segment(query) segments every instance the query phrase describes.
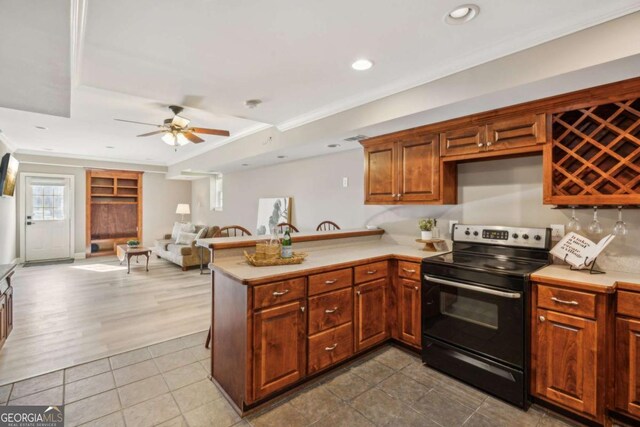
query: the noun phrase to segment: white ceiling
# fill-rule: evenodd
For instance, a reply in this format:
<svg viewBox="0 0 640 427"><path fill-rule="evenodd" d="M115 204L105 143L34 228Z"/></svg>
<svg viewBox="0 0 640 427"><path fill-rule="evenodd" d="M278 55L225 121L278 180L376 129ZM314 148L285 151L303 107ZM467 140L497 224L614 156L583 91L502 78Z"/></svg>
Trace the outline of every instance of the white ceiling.
<svg viewBox="0 0 640 427"><path fill-rule="evenodd" d="M0 80L24 91L25 106L18 106L0 90L0 112L0 128L19 151L79 156L145 163L172 164L272 124L283 130L302 124L588 27L640 9L639 0L535 0L476 0L482 11L475 20L460 26L445 25L442 17L461 2L453 0L327 0L319 2L292 0L257 1L241 0L109 0L73 0L72 16L84 8L85 12L72 25L73 44L61 45L56 37L37 39L59 63L75 62L70 75L76 84L71 89L69 118L17 111L16 107L42 113L41 103L57 106L58 114L64 116L64 101L41 96L47 92L25 91L30 87L51 87L46 80L51 72L21 74L19 69L0 67ZM165 106L174 103L188 106L184 113L196 126L230 129L232 138L206 136L207 143L179 148L178 154L157 137L138 138L134 136L154 128L112 121L115 117L158 124L171 115ZM357 72L349 68L352 61L363 56L372 59L376 65L369 71ZM7 64L8 55L20 50L0 43L0 61ZM23 22L2 20L5 35L22 27ZM262 98L263 104L253 111L243 107L245 99ZM30 8L36 23L45 22L46 10ZM46 33L58 34L49 22ZM20 55L33 62L34 58L22 50ZM58 30L69 33L68 23ZM2 6L15 1L0 0ZM33 126L46 126L47 130L38 130ZM57 64L51 58L45 65Z"/></svg>

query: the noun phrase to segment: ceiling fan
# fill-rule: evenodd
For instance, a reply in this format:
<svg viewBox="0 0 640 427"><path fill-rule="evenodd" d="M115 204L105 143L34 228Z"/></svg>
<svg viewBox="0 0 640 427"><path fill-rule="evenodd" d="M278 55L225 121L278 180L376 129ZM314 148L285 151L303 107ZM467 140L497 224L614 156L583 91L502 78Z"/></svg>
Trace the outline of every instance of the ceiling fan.
<svg viewBox="0 0 640 427"><path fill-rule="evenodd" d="M139 137L144 137L159 134L163 134L161 138L166 144L173 146L182 146L188 144L189 142L196 143L204 142L205 140L195 135L196 133L223 136L230 136L229 131L225 130L213 129L194 127L189 127L190 120L179 115L183 110L183 107L172 105L168 107L173 113L174 117L165 119L163 124L160 125L121 119L113 119L119 121L154 126L161 129L152 132L136 135Z"/></svg>

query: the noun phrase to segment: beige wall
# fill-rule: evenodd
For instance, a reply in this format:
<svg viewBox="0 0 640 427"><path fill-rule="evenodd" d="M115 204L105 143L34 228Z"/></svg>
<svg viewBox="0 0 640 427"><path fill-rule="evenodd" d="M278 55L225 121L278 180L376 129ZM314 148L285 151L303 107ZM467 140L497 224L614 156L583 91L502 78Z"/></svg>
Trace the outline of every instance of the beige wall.
<svg viewBox="0 0 640 427"><path fill-rule="evenodd" d="M0 264L6 264L12 262L16 257L16 205L16 197L11 198L5 197L0 197ZM12 151L0 140L0 158L6 153Z"/></svg>
<svg viewBox="0 0 640 427"><path fill-rule="evenodd" d="M179 220L175 212L177 203L189 203L191 195L191 185L190 181L166 180L163 168L150 166L81 160L49 157L20 155L16 155L21 161L20 172L30 172L71 175L75 176L75 207L74 211L75 221L75 254L84 253L85 249L85 211L86 186L85 167L145 171L143 176L143 245L152 245L154 240L161 237L166 233L170 232L174 221ZM15 253L20 254L19 234L15 244ZM20 219L16 218L14 225Z"/></svg>
<svg viewBox="0 0 640 427"><path fill-rule="evenodd" d="M193 181L192 190L193 216L194 222L220 225L239 224L255 231L258 197L292 196L292 222L302 230L314 229L320 221L328 219L335 221L343 228L362 227L369 224L381 226L399 241L407 242L418 236L417 220L422 217L436 217L440 219L440 229L446 233L449 219L476 224L484 224L546 227L553 223L566 224L571 214L569 210L558 210L542 204L542 160L540 156L463 164L459 166L459 204L448 206L364 206L363 201L363 150L354 150L336 154L289 162L278 166L273 166L226 174L223 179L224 207L222 212L209 211L209 179ZM640 246L631 242L639 238L640 210L629 210L624 213L626 222L632 227L632 234L624 241L619 239L608 248L609 259L602 262L616 263L616 268L640 272ZM601 211L600 218L606 230L610 230L615 222L616 211ZM586 229L592 215L592 211L579 211L578 216ZM349 178L349 187L342 188L342 177Z"/></svg>

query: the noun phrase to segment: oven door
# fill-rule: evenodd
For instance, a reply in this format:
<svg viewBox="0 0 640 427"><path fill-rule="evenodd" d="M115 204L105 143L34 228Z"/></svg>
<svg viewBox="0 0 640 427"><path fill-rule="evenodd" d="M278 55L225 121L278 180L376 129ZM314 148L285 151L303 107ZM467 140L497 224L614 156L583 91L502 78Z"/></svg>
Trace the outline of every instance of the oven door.
<svg viewBox="0 0 640 427"><path fill-rule="evenodd" d="M524 322L525 304L523 292L499 290L475 283L456 281L427 275L423 275L422 310L423 333L427 336L476 353L520 368L524 367Z"/></svg>

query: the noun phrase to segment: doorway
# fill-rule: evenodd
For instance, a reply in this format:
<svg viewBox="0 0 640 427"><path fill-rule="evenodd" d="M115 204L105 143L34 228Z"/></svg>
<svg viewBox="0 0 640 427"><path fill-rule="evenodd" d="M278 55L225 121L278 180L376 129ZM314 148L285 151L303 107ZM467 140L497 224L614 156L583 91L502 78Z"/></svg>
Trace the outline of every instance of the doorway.
<svg viewBox="0 0 640 427"><path fill-rule="evenodd" d="M74 187L73 176L36 174L24 173L21 177L21 202L20 206L21 212L21 257L23 261L28 262L73 258L73 237L74 223L73 219L74 205L73 193Z"/></svg>

